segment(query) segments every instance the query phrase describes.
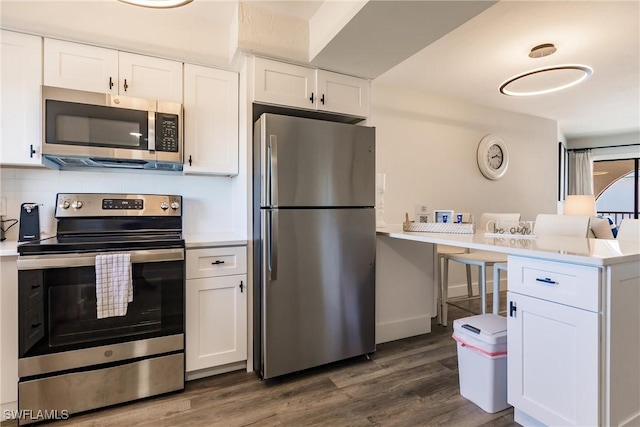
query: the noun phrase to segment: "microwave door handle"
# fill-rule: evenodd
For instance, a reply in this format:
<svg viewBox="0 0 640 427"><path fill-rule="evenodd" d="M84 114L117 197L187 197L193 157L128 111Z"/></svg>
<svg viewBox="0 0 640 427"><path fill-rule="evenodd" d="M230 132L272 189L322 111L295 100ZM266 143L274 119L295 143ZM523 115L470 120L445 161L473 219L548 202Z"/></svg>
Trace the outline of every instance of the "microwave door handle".
<svg viewBox="0 0 640 427"><path fill-rule="evenodd" d="M155 127L156 129L156 113L152 111L148 111L148 131L147 135L148 135L147 147L150 152L154 152L156 148Z"/></svg>
<svg viewBox="0 0 640 427"><path fill-rule="evenodd" d="M109 253L96 252L98 253L93 253L66 255L30 256L20 257L17 261L18 270L35 270L59 268L67 268L95 266L95 256ZM131 251L123 252L131 254L131 263L143 263L158 262L179 261L184 260L184 251L181 247L180 248L164 249Z"/></svg>

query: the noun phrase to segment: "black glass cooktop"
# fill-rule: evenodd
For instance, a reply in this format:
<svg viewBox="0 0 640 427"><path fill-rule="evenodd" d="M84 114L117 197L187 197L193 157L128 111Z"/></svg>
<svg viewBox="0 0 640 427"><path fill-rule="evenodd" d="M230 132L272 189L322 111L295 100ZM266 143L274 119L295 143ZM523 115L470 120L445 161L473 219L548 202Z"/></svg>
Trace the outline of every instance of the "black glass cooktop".
<svg viewBox="0 0 640 427"><path fill-rule="evenodd" d="M161 234L148 233L133 236L126 235L55 237L38 241L20 243L17 248L19 255L38 255L72 253L123 251L143 250L150 249L181 248L185 247L184 241L179 233L175 234Z"/></svg>

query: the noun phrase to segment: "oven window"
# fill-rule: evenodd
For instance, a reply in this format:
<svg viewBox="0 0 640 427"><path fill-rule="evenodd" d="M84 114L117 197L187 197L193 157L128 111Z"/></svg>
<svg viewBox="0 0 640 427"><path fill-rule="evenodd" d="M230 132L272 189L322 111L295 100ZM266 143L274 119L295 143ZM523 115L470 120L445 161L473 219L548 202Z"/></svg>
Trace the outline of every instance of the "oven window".
<svg viewBox="0 0 640 427"><path fill-rule="evenodd" d="M132 265L133 289L133 300L128 306L126 315L98 319L97 315L94 266L46 270L44 280L47 298L47 343L50 348L71 346L76 348L79 344L88 343L99 345L115 340L122 341L135 338L161 335L181 327L183 307L183 261L136 264Z"/></svg>

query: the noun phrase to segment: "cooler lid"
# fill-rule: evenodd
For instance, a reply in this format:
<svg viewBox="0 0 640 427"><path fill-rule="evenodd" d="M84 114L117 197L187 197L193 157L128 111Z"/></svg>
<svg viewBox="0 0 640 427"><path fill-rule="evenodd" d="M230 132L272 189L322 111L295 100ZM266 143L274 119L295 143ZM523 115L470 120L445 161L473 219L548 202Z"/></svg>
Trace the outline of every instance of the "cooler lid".
<svg viewBox="0 0 640 427"><path fill-rule="evenodd" d="M489 344L495 344L506 343L507 339L507 319L501 316L492 314L483 314L454 320L454 331L460 336L467 336Z"/></svg>

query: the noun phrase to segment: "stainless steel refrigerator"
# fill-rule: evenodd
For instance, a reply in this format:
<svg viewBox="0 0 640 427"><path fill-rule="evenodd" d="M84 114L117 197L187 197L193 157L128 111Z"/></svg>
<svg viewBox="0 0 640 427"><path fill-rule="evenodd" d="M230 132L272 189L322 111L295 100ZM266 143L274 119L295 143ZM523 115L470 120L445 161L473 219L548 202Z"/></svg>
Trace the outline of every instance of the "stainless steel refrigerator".
<svg viewBox="0 0 640 427"><path fill-rule="evenodd" d="M253 214L254 240L254 369L263 380L375 351L375 128L264 113L254 125Z"/></svg>

